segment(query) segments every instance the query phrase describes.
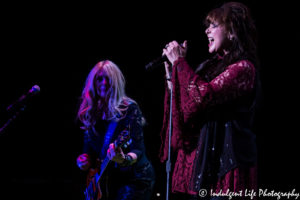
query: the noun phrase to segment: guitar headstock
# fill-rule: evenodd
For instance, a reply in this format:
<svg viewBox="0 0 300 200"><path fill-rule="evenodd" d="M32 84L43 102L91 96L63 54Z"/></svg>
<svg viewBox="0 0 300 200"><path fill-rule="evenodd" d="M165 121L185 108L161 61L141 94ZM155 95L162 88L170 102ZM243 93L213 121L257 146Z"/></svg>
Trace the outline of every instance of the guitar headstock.
<svg viewBox="0 0 300 200"><path fill-rule="evenodd" d="M115 147L121 147L125 146L125 147L130 144L129 142L131 141L130 136L130 134L129 127L123 130L115 141L115 143L114 141Z"/></svg>

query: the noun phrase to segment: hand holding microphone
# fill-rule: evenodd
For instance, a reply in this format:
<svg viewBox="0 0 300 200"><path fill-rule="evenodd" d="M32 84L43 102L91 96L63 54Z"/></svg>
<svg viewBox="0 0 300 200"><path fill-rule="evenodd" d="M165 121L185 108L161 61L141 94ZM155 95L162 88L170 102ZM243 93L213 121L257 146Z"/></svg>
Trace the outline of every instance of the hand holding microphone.
<svg viewBox="0 0 300 200"><path fill-rule="evenodd" d="M180 57L184 57L186 56L187 46L187 42L186 39L182 45L180 45L175 41L171 42L168 44L167 44L163 50L163 55L167 57L170 63L173 65L176 60ZM171 70L172 66L170 66L168 62L165 61L164 64L165 65L166 77L168 88L170 90L172 89L171 76Z"/></svg>
<svg viewBox="0 0 300 200"><path fill-rule="evenodd" d="M165 46L165 49L163 49L163 55L149 63L145 66L146 70L151 70L163 64L164 62L169 61L173 64L172 60L173 61L177 60L177 58L175 57L185 57L187 50L187 42L186 40L181 44L179 44L175 41L171 42ZM178 54L179 56L175 56ZM176 51L178 52L173 52Z"/></svg>
<svg viewBox="0 0 300 200"><path fill-rule="evenodd" d="M177 41L173 41L166 45L164 49L163 50L163 55L165 55L168 59L172 65L173 65L176 60L181 57L185 57L186 56L187 48L187 41L185 40L182 45L178 44L178 42Z"/></svg>

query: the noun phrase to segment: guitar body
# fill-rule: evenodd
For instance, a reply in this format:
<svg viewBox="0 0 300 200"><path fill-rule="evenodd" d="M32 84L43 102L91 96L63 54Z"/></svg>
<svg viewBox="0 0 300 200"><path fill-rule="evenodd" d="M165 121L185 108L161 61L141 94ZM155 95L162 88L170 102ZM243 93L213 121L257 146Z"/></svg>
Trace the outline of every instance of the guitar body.
<svg viewBox="0 0 300 200"><path fill-rule="evenodd" d="M101 178L99 173L99 169L97 168L91 168L88 173L87 178L87 186L85 193L85 199L88 200L100 200L103 196L103 194L101 188ZM99 180L99 182L96 181Z"/></svg>

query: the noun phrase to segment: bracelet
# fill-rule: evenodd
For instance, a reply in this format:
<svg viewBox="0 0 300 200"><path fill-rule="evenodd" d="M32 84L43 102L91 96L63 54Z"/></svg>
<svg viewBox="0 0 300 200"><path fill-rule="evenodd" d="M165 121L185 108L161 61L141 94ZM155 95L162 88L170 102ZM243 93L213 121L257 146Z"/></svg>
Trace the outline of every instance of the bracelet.
<svg viewBox="0 0 300 200"><path fill-rule="evenodd" d="M125 156L124 161L119 165L124 166L128 166L132 164L133 160L133 158L129 155L125 154Z"/></svg>

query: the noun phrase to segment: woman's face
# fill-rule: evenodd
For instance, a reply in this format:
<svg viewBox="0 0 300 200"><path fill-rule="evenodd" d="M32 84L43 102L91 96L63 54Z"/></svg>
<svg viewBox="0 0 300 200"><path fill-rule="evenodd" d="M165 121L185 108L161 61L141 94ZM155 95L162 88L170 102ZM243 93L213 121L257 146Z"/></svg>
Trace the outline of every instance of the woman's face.
<svg viewBox="0 0 300 200"><path fill-rule="evenodd" d="M217 23L218 22L212 22L214 23L210 23L209 27L205 30L205 32L208 38L209 43L208 46L209 49L208 49L210 53L214 53L215 52L221 54L226 54L226 48L228 44L229 41L227 37L226 31L224 26Z"/></svg>
<svg viewBox="0 0 300 200"><path fill-rule="evenodd" d="M106 72L105 72L101 70L96 74L95 79L95 87L97 94L100 98L105 98L107 94L108 90L110 87L110 80Z"/></svg>

